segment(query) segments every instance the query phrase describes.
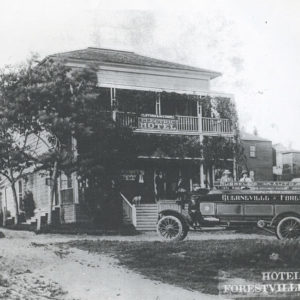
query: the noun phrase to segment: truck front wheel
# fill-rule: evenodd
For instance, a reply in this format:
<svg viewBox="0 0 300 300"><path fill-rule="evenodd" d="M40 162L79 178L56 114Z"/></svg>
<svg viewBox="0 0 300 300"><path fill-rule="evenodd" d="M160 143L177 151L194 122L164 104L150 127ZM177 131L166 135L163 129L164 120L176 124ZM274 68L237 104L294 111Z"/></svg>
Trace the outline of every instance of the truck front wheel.
<svg viewBox="0 0 300 300"><path fill-rule="evenodd" d="M171 215L166 215L168 216L164 216L158 221L157 226L157 231L163 240L168 241L178 241L182 240L186 237L187 231L186 226L183 225L180 219L176 217Z"/></svg>
<svg viewBox="0 0 300 300"><path fill-rule="evenodd" d="M287 216L280 220L276 228L276 234L278 238L278 239L282 240L289 239L296 239L300 237L300 219L296 217L292 216Z"/></svg>

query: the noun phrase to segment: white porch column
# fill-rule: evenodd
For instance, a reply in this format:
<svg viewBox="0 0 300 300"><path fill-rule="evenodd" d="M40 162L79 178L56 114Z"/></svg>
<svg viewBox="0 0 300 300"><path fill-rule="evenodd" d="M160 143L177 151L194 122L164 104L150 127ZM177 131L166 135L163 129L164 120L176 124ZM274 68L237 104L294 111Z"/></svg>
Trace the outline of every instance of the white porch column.
<svg viewBox="0 0 300 300"><path fill-rule="evenodd" d="M161 115L161 94L159 93L157 93L156 101L155 110L156 115Z"/></svg>
<svg viewBox="0 0 300 300"><path fill-rule="evenodd" d="M204 169L203 162L200 162L200 184L201 188L205 188L204 179Z"/></svg>
<svg viewBox="0 0 300 300"><path fill-rule="evenodd" d="M72 176L72 183L73 191L74 203L79 203L79 189L77 176L77 172L73 172L71 176ZM78 156L77 141L73 136L72 138L72 152L74 153L74 157L76 160ZM60 195L60 192L59 193Z"/></svg>
<svg viewBox="0 0 300 300"><path fill-rule="evenodd" d="M215 167L213 164L212 169L212 186L214 186L215 178Z"/></svg>
<svg viewBox="0 0 300 300"><path fill-rule="evenodd" d="M233 177L234 181L237 181L237 172L236 159L234 154L233 161Z"/></svg>
<svg viewBox="0 0 300 300"><path fill-rule="evenodd" d="M199 135L202 135L202 107L199 99L197 102L197 111L198 123L198 127Z"/></svg>
<svg viewBox="0 0 300 300"><path fill-rule="evenodd" d="M77 177L77 173L75 171L72 175L72 183L73 189L74 203L77 204L79 203L79 189Z"/></svg>
<svg viewBox="0 0 300 300"><path fill-rule="evenodd" d="M115 122L116 120L116 113L117 105L116 94L116 90L115 88L111 88L110 90L111 102L112 118Z"/></svg>
<svg viewBox="0 0 300 300"><path fill-rule="evenodd" d="M202 107L199 99L197 102L197 110L198 124L199 140L200 146L203 142L202 123ZM202 188L205 188L204 177L204 168L203 163L204 162L200 161L200 184Z"/></svg>

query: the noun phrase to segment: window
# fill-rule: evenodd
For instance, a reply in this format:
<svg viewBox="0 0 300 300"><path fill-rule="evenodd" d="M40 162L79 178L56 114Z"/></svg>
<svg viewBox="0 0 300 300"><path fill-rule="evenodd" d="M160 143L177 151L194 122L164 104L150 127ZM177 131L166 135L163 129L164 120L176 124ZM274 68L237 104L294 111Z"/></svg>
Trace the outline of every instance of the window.
<svg viewBox="0 0 300 300"><path fill-rule="evenodd" d="M72 188L72 176L71 175L67 175L67 188Z"/></svg>
<svg viewBox="0 0 300 300"><path fill-rule="evenodd" d="M256 156L256 146L250 146L250 157L255 158Z"/></svg>
<svg viewBox="0 0 300 300"><path fill-rule="evenodd" d="M72 175L70 174L66 175L68 174L62 174L60 177L60 188L61 190L70 189L73 187L72 180Z"/></svg>

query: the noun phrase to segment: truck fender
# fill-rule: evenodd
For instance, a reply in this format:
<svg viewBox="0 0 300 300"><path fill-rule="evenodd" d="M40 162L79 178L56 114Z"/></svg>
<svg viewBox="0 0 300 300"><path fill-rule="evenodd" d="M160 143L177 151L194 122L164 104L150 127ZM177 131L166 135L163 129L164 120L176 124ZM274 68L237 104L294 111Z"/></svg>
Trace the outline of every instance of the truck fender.
<svg viewBox="0 0 300 300"><path fill-rule="evenodd" d="M285 217L291 216L296 217L300 219L300 214L296 213L292 211L288 212L284 212L277 215L273 217L273 219L271 221L270 225L272 226L276 226L280 220L284 218Z"/></svg>
<svg viewBox="0 0 300 300"><path fill-rule="evenodd" d="M179 212L174 210L168 209L166 210L160 211L158 215L158 220L163 216L171 215L172 216L176 217L182 222L183 226L185 226L188 231L189 227L189 222L186 216L185 216Z"/></svg>

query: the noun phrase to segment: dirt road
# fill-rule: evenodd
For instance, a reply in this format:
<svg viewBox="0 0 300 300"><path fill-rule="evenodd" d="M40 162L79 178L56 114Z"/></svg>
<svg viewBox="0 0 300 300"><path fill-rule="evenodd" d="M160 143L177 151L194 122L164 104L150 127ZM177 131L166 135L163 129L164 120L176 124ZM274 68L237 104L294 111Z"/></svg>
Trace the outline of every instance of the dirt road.
<svg viewBox="0 0 300 300"><path fill-rule="evenodd" d="M71 299L75 300L124 299L132 300L137 299L153 300L164 299L221 299L215 297L153 281L122 267L118 266L116 259L105 255L98 255L67 247L58 247L55 243L81 239L102 240L106 239L129 240L156 240L157 236L151 233L132 237L120 237L116 236L106 237L76 236L48 235L36 235L32 233L3 230L6 238L0 240L0 299L26 299L30 300L47 299ZM201 238L237 238L229 233L217 234L209 233L205 235L201 234ZM190 239L199 239L199 234L191 234ZM244 238L264 238L253 235L245 235Z"/></svg>

